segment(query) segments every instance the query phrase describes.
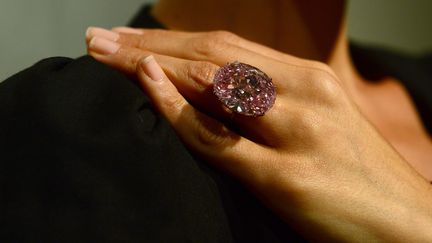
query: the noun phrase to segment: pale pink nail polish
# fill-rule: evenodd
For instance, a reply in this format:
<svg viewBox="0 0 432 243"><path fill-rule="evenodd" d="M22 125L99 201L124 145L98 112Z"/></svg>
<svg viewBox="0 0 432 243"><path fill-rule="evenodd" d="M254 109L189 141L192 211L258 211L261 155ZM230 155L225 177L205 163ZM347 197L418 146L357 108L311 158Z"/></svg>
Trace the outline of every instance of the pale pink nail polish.
<svg viewBox="0 0 432 243"><path fill-rule="evenodd" d="M90 42L89 45L89 49L97 53L104 55L108 55L116 53L119 50L120 46L119 44L110 40L98 37L93 37Z"/></svg>
<svg viewBox="0 0 432 243"><path fill-rule="evenodd" d="M162 69L155 59L152 55L151 55L141 60L140 64L145 74L154 81L162 81L164 77L164 73Z"/></svg>
<svg viewBox="0 0 432 243"><path fill-rule="evenodd" d="M89 27L86 32L86 35L87 39L91 40L94 37L100 37L109 40L113 41L117 41L119 38L119 34L115 32L101 28L97 27Z"/></svg>

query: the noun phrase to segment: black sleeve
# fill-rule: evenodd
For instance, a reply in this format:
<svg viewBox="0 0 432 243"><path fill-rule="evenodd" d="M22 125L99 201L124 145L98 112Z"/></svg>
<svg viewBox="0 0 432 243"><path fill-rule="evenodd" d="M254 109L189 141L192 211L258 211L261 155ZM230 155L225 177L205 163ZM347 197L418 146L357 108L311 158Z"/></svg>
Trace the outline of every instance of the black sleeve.
<svg viewBox="0 0 432 243"><path fill-rule="evenodd" d="M274 242L298 239L288 228L236 182L212 169L192 156L183 146L167 123L152 111L150 102L137 86L122 74L86 56L75 60L64 58L54 58L46 59L0 83L0 242L233 242L270 241Z"/></svg>

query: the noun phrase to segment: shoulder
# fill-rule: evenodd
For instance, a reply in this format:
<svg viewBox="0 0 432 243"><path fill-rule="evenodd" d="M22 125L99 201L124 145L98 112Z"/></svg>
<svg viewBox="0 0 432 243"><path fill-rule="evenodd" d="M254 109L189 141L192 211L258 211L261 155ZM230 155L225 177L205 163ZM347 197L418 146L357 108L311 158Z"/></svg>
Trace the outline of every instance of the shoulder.
<svg viewBox="0 0 432 243"><path fill-rule="evenodd" d="M61 57L53 57L42 60L30 67L12 76L0 84L0 115L5 118L0 121L1 128L5 129L19 123L21 127L38 123L42 126L53 127L58 125L61 130L82 130L89 126L99 127L109 119L113 122L129 117L137 118L138 111L147 104L148 100L135 83L125 75L95 60L89 56L84 56L76 59ZM148 124L149 128L154 124Z"/></svg>
<svg viewBox="0 0 432 243"><path fill-rule="evenodd" d="M88 88L99 83L105 87L113 85L123 86L133 88L134 85L128 80L128 78L119 72L103 64L98 62L90 56L83 56L76 59L73 59L65 57L54 57L43 59L32 66L12 76L1 83L0 88L1 90L14 88L14 87L19 86L23 89L23 86L27 86L36 88L42 86L54 84L66 86L73 86L74 88L78 88L82 85L88 86ZM123 82L127 80L128 82Z"/></svg>
<svg viewBox="0 0 432 243"><path fill-rule="evenodd" d="M431 93L432 89L432 59L432 53L426 54L419 56L415 56L386 48L373 46L363 46L356 44L351 44L350 49L354 64L361 75L369 80L379 80L386 77L393 77L400 81L403 86L407 89L416 106L424 125L430 134L432 134L432 97Z"/></svg>

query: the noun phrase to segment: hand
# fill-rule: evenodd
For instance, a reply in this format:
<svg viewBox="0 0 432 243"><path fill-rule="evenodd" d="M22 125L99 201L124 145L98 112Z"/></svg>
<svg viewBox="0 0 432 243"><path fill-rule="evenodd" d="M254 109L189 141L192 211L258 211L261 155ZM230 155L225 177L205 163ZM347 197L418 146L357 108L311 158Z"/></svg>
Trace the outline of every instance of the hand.
<svg viewBox="0 0 432 243"><path fill-rule="evenodd" d="M189 33L159 30L141 30L120 28L116 33L93 28L88 32L89 54L100 61L132 75L136 75L143 89L151 99L155 108L169 121L185 144L193 151L217 167L237 178L249 188L269 207L295 228L311 239L346 240L354 241L383 240L395 242L432 241L432 193L430 185L408 165L361 114L346 93L343 86L331 69L324 64L294 57L248 41L226 32ZM274 107L263 117L251 118L226 112L211 91L212 79L215 72L220 66L236 60L256 66L272 77L277 89L277 98Z"/></svg>

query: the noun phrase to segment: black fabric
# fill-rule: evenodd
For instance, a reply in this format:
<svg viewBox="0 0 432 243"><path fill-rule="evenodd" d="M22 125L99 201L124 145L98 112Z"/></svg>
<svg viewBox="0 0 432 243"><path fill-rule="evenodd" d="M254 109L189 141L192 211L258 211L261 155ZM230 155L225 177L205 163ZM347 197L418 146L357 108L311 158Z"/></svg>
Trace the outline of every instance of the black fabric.
<svg viewBox="0 0 432 243"><path fill-rule="evenodd" d="M75 60L61 57L46 59L0 83L0 242L303 242L299 236L258 201L237 182L193 157L183 146L166 121L152 110L150 102L137 86L124 75L96 61L90 57L85 56ZM430 110L431 104L426 92L418 91L429 87L424 78L431 78L432 74L426 71L431 65L430 59L403 62L393 59L394 69L413 83L409 91L418 90L411 93L426 112ZM135 27L162 28L149 13L150 7L145 7L130 24ZM391 74L395 70L383 64L380 54L376 59ZM424 69L422 79L414 69L404 69L408 63L410 68ZM425 124L430 124L430 117L423 115Z"/></svg>
<svg viewBox="0 0 432 243"><path fill-rule="evenodd" d="M275 216L264 207L237 182L193 158L179 141L170 127L159 115L154 113L148 99L134 83L122 74L96 61L87 55L75 60L67 58L50 58L42 61L12 77L0 84L0 242L255 242L282 242L296 240L296 236ZM138 18L147 18L145 13ZM152 28L151 21L147 21Z"/></svg>
<svg viewBox="0 0 432 243"><path fill-rule="evenodd" d="M5 81L0 87L0 135L1 161L0 166L1 192L0 242L123 242L146 241L181 242L231 242L228 223L215 185L201 170L176 137L166 122L153 113L147 100L140 90L121 74L97 62L88 56L75 60L60 58L47 59Z"/></svg>

